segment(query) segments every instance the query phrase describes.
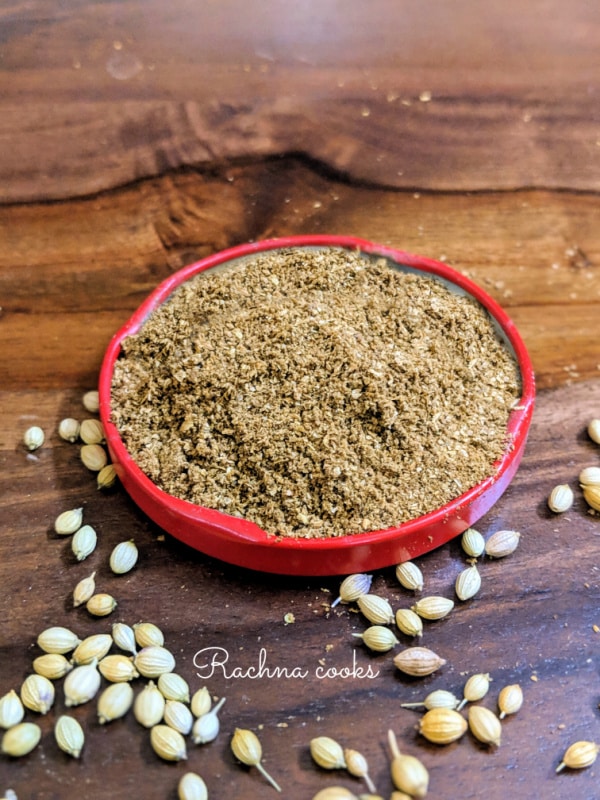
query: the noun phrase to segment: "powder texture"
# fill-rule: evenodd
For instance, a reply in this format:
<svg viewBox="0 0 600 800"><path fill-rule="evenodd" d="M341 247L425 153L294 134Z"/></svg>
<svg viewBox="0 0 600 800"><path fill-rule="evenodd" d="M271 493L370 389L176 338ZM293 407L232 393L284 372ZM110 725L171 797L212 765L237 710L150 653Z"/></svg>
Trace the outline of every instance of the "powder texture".
<svg viewBox="0 0 600 800"><path fill-rule="evenodd" d="M506 429L509 413L521 394L517 363L477 301L450 290L437 279L396 269L384 261L341 249L290 248L247 258L226 269L209 269L183 284L151 315L137 334L126 339L115 367L112 391L112 418L135 462L160 488L177 497L253 521L270 534L299 537L339 536L395 526L447 503L494 472L494 463L507 447Z"/></svg>

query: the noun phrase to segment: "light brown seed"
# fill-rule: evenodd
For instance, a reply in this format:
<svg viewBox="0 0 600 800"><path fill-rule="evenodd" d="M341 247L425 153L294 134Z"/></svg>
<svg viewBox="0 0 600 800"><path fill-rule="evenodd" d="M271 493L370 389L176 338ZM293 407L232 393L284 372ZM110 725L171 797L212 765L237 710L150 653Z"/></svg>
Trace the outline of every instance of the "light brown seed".
<svg viewBox="0 0 600 800"><path fill-rule="evenodd" d="M149 678L157 678L164 673L172 672L175 667L175 660L170 651L163 647L155 646L143 647L134 658L135 665L140 674Z"/></svg>
<svg viewBox="0 0 600 800"><path fill-rule="evenodd" d="M21 722L24 716L25 711L21 700L14 689L8 692L0 698L0 728L8 729Z"/></svg>
<svg viewBox="0 0 600 800"><path fill-rule="evenodd" d="M78 583L73 591L73 606L77 607L87 602L93 595L95 591L95 578L96 572L94 571L91 575L83 579Z"/></svg>
<svg viewBox="0 0 600 800"><path fill-rule="evenodd" d="M85 419L81 422L79 434L82 441L86 444L101 444L105 438L102 423L97 419Z"/></svg>
<svg viewBox="0 0 600 800"><path fill-rule="evenodd" d="M7 730L3 735L0 748L3 753L15 757L21 757L31 752L37 745L41 738L41 729L37 724L29 722L22 722Z"/></svg>
<svg viewBox="0 0 600 800"><path fill-rule="evenodd" d="M55 740L62 751L75 758L79 758L85 741L85 736L82 728L79 722L73 717L66 715L61 715L55 723L54 730Z"/></svg>
<svg viewBox="0 0 600 800"><path fill-rule="evenodd" d="M84 444L80 450L80 458L85 467L91 471L98 472L107 464L108 458L106 451L100 444Z"/></svg>
<svg viewBox="0 0 600 800"><path fill-rule="evenodd" d="M103 658L107 654L111 647L113 642L112 637L108 634L92 634L84 639L77 647L74 651L72 658L74 663L78 665L91 664L94 660L98 661Z"/></svg>
<svg viewBox="0 0 600 800"><path fill-rule="evenodd" d="M26 677L21 686L20 695L21 700L24 706L30 710L43 715L47 713L53 705L55 697L55 691L54 686L50 680L42 675L35 673Z"/></svg>
<svg viewBox="0 0 600 800"><path fill-rule="evenodd" d="M426 796L429 783L429 775L427 769L419 759L414 756L400 753L394 733L389 729L388 738L392 755L392 761L390 767L392 781L396 789L407 794L412 798L422 798Z"/></svg>
<svg viewBox="0 0 600 800"><path fill-rule="evenodd" d="M516 531L504 530L493 533L486 542L486 554L491 557L496 558L503 558L513 553L518 546L521 534Z"/></svg>
<svg viewBox="0 0 600 800"><path fill-rule="evenodd" d="M456 709L460 701L454 694L446 690L439 689L428 694L424 701L420 702L407 703L401 704L401 707L408 708L415 708L424 707L428 710L435 708L445 708Z"/></svg>
<svg viewBox="0 0 600 800"><path fill-rule="evenodd" d="M458 598L462 601L466 601L473 598L479 591L481 587L481 577L476 565L473 565L461 571L457 577L455 584L455 591Z"/></svg>
<svg viewBox="0 0 600 800"><path fill-rule="evenodd" d="M91 413L98 413L99 409L99 394L97 390L90 390L85 393L82 398L82 403L85 409Z"/></svg>
<svg viewBox="0 0 600 800"><path fill-rule="evenodd" d="M164 646L164 636L161 630L155 625L149 622L141 622L133 624L133 628L137 644L142 648L149 646Z"/></svg>
<svg viewBox="0 0 600 800"><path fill-rule="evenodd" d="M488 673L478 673L469 677L465 684L463 692L463 699L458 707L458 711L468 702L476 702L484 697L487 693L492 679Z"/></svg>
<svg viewBox="0 0 600 800"><path fill-rule="evenodd" d="M469 707L468 714L468 722L471 733L482 743L492 745L499 746L501 742L501 723L498 717L490 710L483 706L474 705Z"/></svg>
<svg viewBox="0 0 600 800"><path fill-rule="evenodd" d="M462 548L466 554L474 558L478 558L484 553L485 547L485 540L480 532L473 528L468 528L463 534L461 538L461 544Z"/></svg>
<svg viewBox="0 0 600 800"><path fill-rule="evenodd" d="M54 626L44 630L37 638L37 644L45 653L54 653L65 654L75 649L81 641L78 636L68 629L60 626Z"/></svg>
<svg viewBox="0 0 600 800"><path fill-rule="evenodd" d="M62 439L71 443L76 442L79 436L80 424L76 419L70 418L65 418L59 423L58 430L58 434Z"/></svg>
<svg viewBox="0 0 600 800"><path fill-rule="evenodd" d="M583 489L584 498L588 505L593 509L600 512L600 485L586 485Z"/></svg>
<svg viewBox="0 0 600 800"><path fill-rule="evenodd" d="M204 780L197 774L192 772L188 772L181 777L178 784L178 800L208 800L208 791Z"/></svg>
<svg viewBox="0 0 600 800"><path fill-rule="evenodd" d="M396 625L401 632L408 636L414 636L421 637L423 634L423 625L422 618L412 610L403 608L397 610L395 616Z"/></svg>
<svg viewBox="0 0 600 800"><path fill-rule="evenodd" d="M506 685L499 693L498 704L500 712L499 717L501 720L507 715L513 714L520 710L523 703L523 693L519 684Z"/></svg>
<svg viewBox="0 0 600 800"><path fill-rule="evenodd" d="M97 488L100 490L107 490L113 487L117 479L117 472L113 464L107 464L97 473Z"/></svg>
<svg viewBox="0 0 600 800"><path fill-rule="evenodd" d="M178 761L187 759L187 751L184 737L177 731L165 724L158 724L151 728L151 745L156 754L163 759L169 761Z"/></svg>
<svg viewBox="0 0 600 800"><path fill-rule="evenodd" d="M362 614L372 623L378 625L390 624L394 622L394 614L390 604L386 599L374 594L364 594L357 598L357 604Z"/></svg>
<svg viewBox="0 0 600 800"><path fill-rule="evenodd" d="M94 661L90 664L82 665L74 668L65 678L63 685L66 706L71 707L87 703L96 695L100 687L101 681L101 676Z"/></svg>
<svg viewBox="0 0 600 800"><path fill-rule="evenodd" d="M110 595L106 593L99 593L92 596L86 603L86 608L91 615L96 616L106 616L113 612L117 605L116 600Z"/></svg>
<svg viewBox="0 0 600 800"><path fill-rule="evenodd" d="M451 612L454 607L454 603L451 599L440 596L428 596L418 600L410 609L424 619L432 621L439 620L445 617Z"/></svg>
<svg viewBox="0 0 600 800"><path fill-rule="evenodd" d="M359 573L350 575L343 580L340 586L339 595L330 606L333 608L340 602L345 603L355 602L361 595L368 593L372 582L372 575Z"/></svg>
<svg viewBox="0 0 600 800"><path fill-rule="evenodd" d="M569 746L565 753L561 762L556 769L557 773L566 767L570 769L580 769L589 767L595 762L600 749L599 745L591 741L583 741L576 742Z"/></svg>
<svg viewBox="0 0 600 800"><path fill-rule="evenodd" d="M122 683L114 683L105 688L98 699L97 711L99 723L102 724L121 718L128 712L132 705L134 697L133 690L129 683L120 682Z"/></svg>
<svg viewBox="0 0 600 800"><path fill-rule="evenodd" d="M390 629L379 625L373 625L368 628L362 633L354 633L353 637L361 638L367 647L374 652L387 652L393 648L399 641Z"/></svg>
<svg viewBox="0 0 600 800"><path fill-rule="evenodd" d="M128 682L140 676L134 664L134 657L130 657L120 654L106 655L98 664L98 669L105 679L112 683Z"/></svg>
<svg viewBox="0 0 600 800"><path fill-rule="evenodd" d="M83 509L81 508L67 510L58 515L54 523L54 531L59 535L71 535L78 531L82 524L83 520Z"/></svg>
<svg viewBox="0 0 600 800"><path fill-rule="evenodd" d="M397 579L404 588L414 591L422 591L424 585L423 574L419 567L411 561L407 561L396 566L395 574Z"/></svg>
<svg viewBox="0 0 600 800"><path fill-rule="evenodd" d="M590 466L582 469L579 474L579 482L582 487L591 485L600 486L600 467Z"/></svg>
<svg viewBox="0 0 600 800"><path fill-rule="evenodd" d="M572 507L574 500L574 495L572 490L568 484L561 484L554 487L548 498L548 506L550 510L556 513L563 513Z"/></svg>
<svg viewBox="0 0 600 800"><path fill-rule="evenodd" d="M423 647L412 647L405 650L394 656L393 663L398 669L406 674L418 677L430 675L446 663L446 660L437 655L434 651Z"/></svg>
<svg viewBox="0 0 600 800"><path fill-rule="evenodd" d="M45 654L34 659L32 666L35 672L50 680L56 680L65 676L73 667L73 666L63 654Z"/></svg>
<svg viewBox="0 0 600 800"><path fill-rule="evenodd" d="M336 741L330 737L326 736L321 736L311 739L309 745L310 753L316 764L325 769L341 769L346 768L346 763L342 746Z"/></svg>
<svg viewBox="0 0 600 800"><path fill-rule="evenodd" d="M134 703L133 712L136 719L140 724L147 728L151 728L162 720L165 706L165 699L152 680L147 685L136 697Z"/></svg>
<svg viewBox="0 0 600 800"><path fill-rule="evenodd" d="M231 741L231 749L236 758L244 764L248 766L255 766L265 778L277 791L281 792L281 788L265 769L261 763L262 755L262 748L259 739L252 731L244 729L236 728Z"/></svg>
<svg viewBox="0 0 600 800"><path fill-rule="evenodd" d="M466 732L468 726L467 722L462 715L455 710L448 708L432 708L426 712L420 720L419 731L428 741L437 744L448 744L457 740Z"/></svg>

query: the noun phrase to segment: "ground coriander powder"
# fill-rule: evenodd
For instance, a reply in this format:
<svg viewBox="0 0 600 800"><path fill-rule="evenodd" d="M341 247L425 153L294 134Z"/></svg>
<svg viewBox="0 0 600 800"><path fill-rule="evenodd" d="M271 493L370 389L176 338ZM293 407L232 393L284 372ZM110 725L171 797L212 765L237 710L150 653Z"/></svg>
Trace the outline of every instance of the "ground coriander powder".
<svg viewBox="0 0 600 800"><path fill-rule="evenodd" d="M270 534L294 537L330 537L392 527L443 505L494 473L493 465L507 447L506 428L509 413L520 397L519 367L484 310L473 299L448 289L442 282L416 272L394 269L387 261L339 248L288 248L248 257L227 268L213 268L184 283L148 318L137 334L126 339L114 369L111 414L128 450L141 469L164 491L179 498L253 521Z"/></svg>

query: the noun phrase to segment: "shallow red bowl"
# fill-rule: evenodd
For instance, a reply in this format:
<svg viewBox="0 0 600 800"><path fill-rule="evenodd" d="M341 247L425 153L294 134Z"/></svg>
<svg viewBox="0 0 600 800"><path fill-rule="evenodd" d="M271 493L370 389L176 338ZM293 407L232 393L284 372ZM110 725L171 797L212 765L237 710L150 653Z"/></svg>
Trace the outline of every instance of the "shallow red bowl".
<svg viewBox="0 0 600 800"><path fill-rule="evenodd" d="M524 344L514 324L498 304L473 282L442 263L351 237L318 235L290 237L242 245L218 253L182 269L160 284L112 339L104 357L99 380L100 412L112 461L123 486L139 507L164 530L201 552L233 564L261 571L294 575L332 575L371 570L400 563L438 547L470 527L491 508L508 486L518 467L524 450L534 405L535 385L532 365ZM176 498L159 489L135 464L111 420L111 387L114 365L120 354L122 341L137 332L148 316L181 284L198 273L224 263L276 248L329 246L346 248L389 259L400 267L421 272L441 280L455 290L469 293L489 312L514 353L520 368L523 397L510 415L507 430L510 445L495 466L494 474L449 503L425 515L388 529L325 539L296 539L269 535L254 523Z"/></svg>

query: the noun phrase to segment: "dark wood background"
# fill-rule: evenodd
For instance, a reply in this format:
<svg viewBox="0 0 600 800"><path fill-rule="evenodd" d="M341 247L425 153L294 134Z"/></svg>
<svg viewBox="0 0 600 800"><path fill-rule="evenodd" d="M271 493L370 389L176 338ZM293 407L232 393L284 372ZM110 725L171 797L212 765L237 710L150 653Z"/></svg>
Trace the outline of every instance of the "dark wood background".
<svg viewBox="0 0 600 800"><path fill-rule="evenodd" d="M151 751L146 733L131 717L101 728L92 703L74 710L88 736L80 762L57 750L51 728L64 706L60 687L55 708L43 719L41 746L20 761L0 757L0 791L12 787L22 799L176 797L177 780L189 768L203 775L212 798L274 796L257 772L239 766L228 749L235 726L255 729L263 744L265 765L292 798L307 798L333 782L361 791L359 780L315 768L307 752L311 736L328 735L366 754L380 795L391 794L385 732L393 727L404 750L422 757L431 773L431 798L597 798L598 769L553 774L568 744L581 738L600 742L599 610L600 518L589 514L576 485L581 467L600 464L600 450L584 433L589 419L600 416L600 7L585 0L407 2L242 2L238 0L96 2L17 1L0 5L0 695L20 685L38 651L34 639L47 625L68 625L81 635L107 630L112 620L157 622L193 689L206 682L214 696L226 696L220 737L211 745L190 748L187 764L164 764ZM444 621L428 625L422 642L448 659L440 673L420 681L400 677L389 656L371 656L353 636L366 622L346 606L327 612L340 578L288 578L248 572L210 559L163 535L119 489L103 496L79 461L77 447L60 441L55 431L61 417L85 417L80 396L96 383L101 358L110 337L158 282L191 261L230 245L273 236L319 232L351 234L444 260L479 282L507 310L521 331L535 364L539 395L524 462L509 490L478 527L485 535L503 527L522 531L521 547L509 559L482 563L483 590ZM468 736L446 749L426 744L413 729L419 716L399 706L441 687L460 693L467 675L482 670L494 678L485 704L493 708L502 684L521 682L525 707L505 722L502 746L491 752ZM270 665L308 673L302 678L197 677L193 656L204 647L223 647L240 670L256 664L263 647ZM80 506L99 534L98 550L82 565L74 562L69 543L52 534L53 520L63 509ZM457 541L419 559L428 592L452 596L454 578L465 562ZM120 606L106 621L70 607L74 584L95 568L99 587L114 594ZM128 576L112 577L106 563L113 545L133 536L140 547L140 565ZM573 510L558 518L545 508L551 487L565 481L577 491ZM374 589L399 607L411 601L388 568L375 572ZM317 679L319 663L338 670L351 667L354 659L378 677ZM29 424L40 424L48 434L44 448L27 455L20 438Z"/></svg>

